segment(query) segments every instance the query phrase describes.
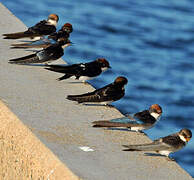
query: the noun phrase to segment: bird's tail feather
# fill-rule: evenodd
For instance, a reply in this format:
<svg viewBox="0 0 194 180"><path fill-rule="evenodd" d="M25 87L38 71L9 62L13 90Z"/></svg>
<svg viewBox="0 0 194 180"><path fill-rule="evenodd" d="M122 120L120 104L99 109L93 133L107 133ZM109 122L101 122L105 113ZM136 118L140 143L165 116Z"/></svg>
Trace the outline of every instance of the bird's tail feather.
<svg viewBox="0 0 194 180"><path fill-rule="evenodd" d="M14 64L30 63L38 63L39 62L39 58L35 55L37 54L34 54L30 55L19 58L9 60L9 63Z"/></svg>
<svg viewBox="0 0 194 180"><path fill-rule="evenodd" d="M27 44L12 44L11 50L12 49L17 49L15 48L19 49L32 48L46 48L50 46L50 44L38 44L40 45L36 44L34 44L28 43L30 44L25 43Z"/></svg>
<svg viewBox="0 0 194 180"><path fill-rule="evenodd" d="M95 95L91 95L91 93L86 93L88 94L76 95L68 95L67 98L68 100L77 101L78 103L89 102L99 102L99 97Z"/></svg>
<svg viewBox="0 0 194 180"><path fill-rule="evenodd" d="M68 66L67 67L58 65L47 65L47 69L46 67L45 69L56 72L61 73L67 73L66 70L67 72Z"/></svg>
<svg viewBox="0 0 194 180"><path fill-rule="evenodd" d="M3 34L4 37L5 35L4 39L18 39L22 38L29 37L30 34L23 32L17 32L17 33Z"/></svg>
<svg viewBox="0 0 194 180"><path fill-rule="evenodd" d="M17 44L19 43L15 44L11 44L11 46L18 47L28 46L32 44L33 42L34 41L25 43L21 43Z"/></svg>
<svg viewBox="0 0 194 180"><path fill-rule="evenodd" d="M70 78L72 75L66 74L65 75L57 79L59 81Z"/></svg>
<svg viewBox="0 0 194 180"><path fill-rule="evenodd" d="M117 122L105 121L96 121L92 122L94 124L93 127L130 127L130 124Z"/></svg>
<svg viewBox="0 0 194 180"><path fill-rule="evenodd" d="M47 65L48 68L44 68L47 70L54 71L52 72L64 73L65 75L57 79L57 80L61 81L62 80L67 79L73 76L75 74L71 73L68 72L70 72L69 67L71 66L67 66L55 65Z"/></svg>
<svg viewBox="0 0 194 180"><path fill-rule="evenodd" d="M48 68L45 68L48 70L60 73L63 73L68 74L73 76L75 74L75 70L74 66L70 65L63 66L59 65L47 65Z"/></svg>

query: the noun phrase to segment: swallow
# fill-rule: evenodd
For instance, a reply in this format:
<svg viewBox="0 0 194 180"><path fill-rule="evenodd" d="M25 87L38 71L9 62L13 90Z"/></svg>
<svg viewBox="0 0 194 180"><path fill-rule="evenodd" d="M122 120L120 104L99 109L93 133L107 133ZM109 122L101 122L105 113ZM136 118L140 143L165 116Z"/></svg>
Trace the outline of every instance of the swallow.
<svg viewBox="0 0 194 180"><path fill-rule="evenodd" d="M65 42L69 42L71 41L67 38L69 38L70 34L73 30L73 28L71 24L69 23L65 23L59 31L57 32L51 33L53 34L46 36L48 37L43 36L40 40L28 42L29 43L12 44L11 45L12 47L10 48L46 48L53 44L54 44L60 39L62 38L67 41Z"/></svg>
<svg viewBox="0 0 194 180"><path fill-rule="evenodd" d="M53 61L58 59L64 55L64 48L70 45L70 43L66 44L63 40L61 40L56 43L42 50L36 52L36 53L26 56L19 58L9 60L9 63L14 64L28 64L39 63L43 63Z"/></svg>
<svg viewBox="0 0 194 180"><path fill-rule="evenodd" d="M73 31L73 27L72 24L68 23L65 23L62 27L58 32L55 32L48 36L49 39L52 39L56 41L60 38L64 38L68 39L70 35Z"/></svg>
<svg viewBox="0 0 194 180"><path fill-rule="evenodd" d="M170 153L176 152L177 151L183 148L192 137L192 132L188 129L181 129L180 131L174 134L169 135L165 137L160 138L155 140L151 143L146 144L130 145L123 145L123 147L128 148L123 150L124 151L154 151L160 154L168 157Z"/></svg>
<svg viewBox="0 0 194 180"><path fill-rule="evenodd" d="M45 69L56 72L66 74L58 79L59 81L73 77L76 79L81 80L83 83L84 81L92 79L99 75L103 72L110 68L109 62L105 59L103 58L99 58L91 62L85 63L76 64L64 66L62 65L47 65L48 68L45 68Z"/></svg>
<svg viewBox="0 0 194 180"><path fill-rule="evenodd" d="M126 116L121 118L113 119L110 121L94 121L93 124L94 124L93 127L112 127L127 128L132 131L136 131L140 132L143 130L149 129L150 128L154 126L159 119L162 113L162 109L158 104L154 104L149 107L149 110L145 110L140 112L138 112L132 115L126 115Z"/></svg>
<svg viewBox="0 0 194 180"><path fill-rule="evenodd" d="M68 95L67 98L69 100L76 101L79 103L83 103L87 102L92 103L98 103L102 104L107 105L112 102L120 99L124 96L125 92L124 86L126 85L128 81L127 78L120 76L114 80L114 82L106 86L96 90L92 92L89 92L85 94L77 95Z"/></svg>
<svg viewBox="0 0 194 180"><path fill-rule="evenodd" d="M4 39L12 39L29 38L40 37L44 35L49 35L55 32L56 32L56 27L59 19L58 15L54 14L50 14L47 20L43 20L31 27L27 30L23 32L12 33L8 34L3 34L4 37L5 35Z"/></svg>

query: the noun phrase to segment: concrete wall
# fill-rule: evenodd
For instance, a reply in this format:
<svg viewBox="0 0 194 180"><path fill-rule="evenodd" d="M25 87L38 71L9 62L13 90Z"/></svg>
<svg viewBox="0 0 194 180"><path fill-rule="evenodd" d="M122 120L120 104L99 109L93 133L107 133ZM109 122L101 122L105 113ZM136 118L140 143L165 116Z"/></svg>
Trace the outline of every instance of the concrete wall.
<svg viewBox="0 0 194 180"><path fill-rule="evenodd" d="M0 104L0 119L1 123L0 130L0 163L1 161L0 170L0 179L3 180L8 180L8 179L12 180L43 179L65 179L74 180L79 179L46 147L34 135L1 101Z"/></svg>
<svg viewBox="0 0 194 180"><path fill-rule="evenodd" d="M70 80L59 82L55 80L60 74L47 71L40 67L27 66L8 64L8 60L12 58L19 57L32 53L28 51L14 49L9 49L10 44L17 42L12 40L3 40L1 36L1 41L0 52L1 56L0 63L0 99L5 103L0 105L0 145L1 151L0 160L1 164L0 168L0 179L75 179L78 177L82 179L99 180L115 180L120 179L125 180L134 179L143 180L158 179L165 180L192 179L190 175L175 162L171 162L162 157L156 157L146 156L141 152L122 152L121 144L132 144L152 141L147 136L136 133L124 131L113 131L101 129L95 129L91 127L91 121L116 118L122 116L120 112L116 109L107 107L79 105L64 98L69 94L77 94L87 92L95 89L89 85L86 85ZM27 27L0 3L0 34L25 30ZM83 151L81 147L90 147L94 151ZM55 63L64 63L61 59ZM10 110L3 105L6 104Z"/></svg>

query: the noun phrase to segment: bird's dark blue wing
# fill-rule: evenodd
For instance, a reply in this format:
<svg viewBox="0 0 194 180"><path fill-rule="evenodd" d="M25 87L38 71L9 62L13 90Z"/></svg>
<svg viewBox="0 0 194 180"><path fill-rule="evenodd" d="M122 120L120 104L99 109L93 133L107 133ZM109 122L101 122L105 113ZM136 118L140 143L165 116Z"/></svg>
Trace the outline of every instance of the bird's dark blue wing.
<svg viewBox="0 0 194 180"><path fill-rule="evenodd" d="M134 117L133 114L132 115L128 115L125 117L113 119L112 118L111 122L117 122L124 123L139 124L143 124L143 122L139 119Z"/></svg>

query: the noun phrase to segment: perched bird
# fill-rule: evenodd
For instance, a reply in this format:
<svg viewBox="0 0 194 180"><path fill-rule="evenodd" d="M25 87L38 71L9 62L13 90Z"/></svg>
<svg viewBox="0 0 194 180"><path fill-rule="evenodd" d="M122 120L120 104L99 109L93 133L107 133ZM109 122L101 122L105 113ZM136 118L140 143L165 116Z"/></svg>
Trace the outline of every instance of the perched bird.
<svg viewBox="0 0 194 180"><path fill-rule="evenodd" d="M59 31L57 32L52 33L52 34L45 37L44 35L40 40L28 42L26 43L15 44L11 44L12 47L10 48L46 48L51 45L56 43L59 39L63 38L65 42L69 42L71 41L67 38L69 38L70 34L73 30L73 28L71 24L69 23L65 23Z"/></svg>
<svg viewBox="0 0 194 180"><path fill-rule="evenodd" d="M47 65L48 68L45 68L45 69L56 72L65 74L65 75L59 78L58 79L58 80L62 80L67 79L71 77L74 77L75 79L82 80L82 82L86 82L84 81L94 78L99 75L110 67L109 63L106 59L102 58L98 58L98 59L91 62L85 63L76 64L64 66L65 65Z"/></svg>
<svg viewBox="0 0 194 180"><path fill-rule="evenodd" d="M132 115L128 115L126 116L121 118L113 119L110 121L94 121L93 124L94 124L93 127L121 127L128 128L133 131L140 131L151 128L152 127L155 125L162 113L162 109L158 104L154 104L150 106L149 110L146 110L139 112L136 113L131 116Z"/></svg>
<svg viewBox="0 0 194 180"><path fill-rule="evenodd" d="M124 151L154 151L162 155L169 156L170 153L175 152L183 148L191 138L192 136L192 132L188 129L183 129L178 132L179 133L172 134L168 136L155 140L151 143L146 144L130 145L123 145L123 147L128 148L123 150Z"/></svg>
<svg viewBox="0 0 194 180"><path fill-rule="evenodd" d="M70 35L70 33L74 32L73 31L73 27L72 24L68 23L65 23L62 27L58 32L55 32L48 36L49 39L52 39L56 41L60 38L64 38L68 39Z"/></svg>
<svg viewBox="0 0 194 180"><path fill-rule="evenodd" d="M120 76L121 77L117 77L114 82L106 86L96 90L95 91L84 94L78 95L69 95L68 94L67 99L74 101L76 101L79 103L83 103L87 102L94 103L99 103L107 105L112 102L120 99L124 96L125 92L124 85L126 85L128 81L127 78Z"/></svg>
<svg viewBox="0 0 194 180"><path fill-rule="evenodd" d="M31 27L27 30L23 32L12 33L8 34L3 34L4 37L5 35L4 39L12 39L29 38L40 37L44 35L49 35L55 32L56 30L56 28L59 18L56 14L50 14L47 20L43 20L38 23L35 25Z"/></svg>
<svg viewBox="0 0 194 180"><path fill-rule="evenodd" d="M26 64L39 63L43 63L53 61L58 59L64 55L64 50L62 49L70 45L70 43L64 44L66 43L62 40L61 40L56 43L48 47L47 48L30 55L19 58L9 60L9 63L16 64Z"/></svg>

